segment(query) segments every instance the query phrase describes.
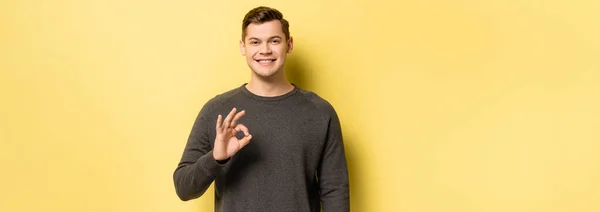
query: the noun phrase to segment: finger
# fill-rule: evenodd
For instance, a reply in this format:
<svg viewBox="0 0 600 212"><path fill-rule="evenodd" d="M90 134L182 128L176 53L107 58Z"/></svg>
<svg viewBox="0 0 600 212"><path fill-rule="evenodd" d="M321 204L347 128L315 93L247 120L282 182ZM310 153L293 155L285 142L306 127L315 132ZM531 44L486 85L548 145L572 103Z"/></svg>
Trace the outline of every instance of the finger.
<svg viewBox="0 0 600 212"><path fill-rule="evenodd" d="M236 132L242 131L246 137L247 136L250 135L249 132L248 128L245 125L241 124L237 124L235 128L234 128Z"/></svg>
<svg viewBox="0 0 600 212"><path fill-rule="evenodd" d="M240 147L240 149L249 144L252 137L253 136L249 134L247 135L243 138L238 141L238 143Z"/></svg>
<svg viewBox="0 0 600 212"><path fill-rule="evenodd" d="M228 114L223 123L223 127L226 128L232 127L231 126L231 121L236 112L236 108L233 108L231 112Z"/></svg>
<svg viewBox="0 0 600 212"><path fill-rule="evenodd" d="M241 111L235 115L232 121L231 126L236 126L237 121L244 115L245 115L245 110L243 110Z"/></svg>
<svg viewBox="0 0 600 212"><path fill-rule="evenodd" d="M216 124L216 128L219 129L222 127L222 117L223 116L219 115L218 116Z"/></svg>

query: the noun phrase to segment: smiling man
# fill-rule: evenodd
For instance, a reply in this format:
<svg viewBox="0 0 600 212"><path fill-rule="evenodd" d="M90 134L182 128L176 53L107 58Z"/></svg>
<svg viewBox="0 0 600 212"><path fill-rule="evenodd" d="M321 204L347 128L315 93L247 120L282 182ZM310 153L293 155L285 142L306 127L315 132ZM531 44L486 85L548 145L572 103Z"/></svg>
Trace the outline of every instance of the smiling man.
<svg viewBox="0 0 600 212"><path fill-rule="evenodd" d="M289 25L280 12L272 8L258 6L247 13L243 21L240 48L251 70L250 81L234 89L219 95L208 101L201 110L193 126L180 162L174 173L174 181L177 194L184 201L201 197L213 181L215 182L215 211L232 212L308 211L317 212L322 208L325 212L338 211L342 212L349 211L349 193L348 174L340 124L334 108L325 100L314 93L297 87L286 80L284 68L287 55L293 48L293 40L289 32Z"/></svg>

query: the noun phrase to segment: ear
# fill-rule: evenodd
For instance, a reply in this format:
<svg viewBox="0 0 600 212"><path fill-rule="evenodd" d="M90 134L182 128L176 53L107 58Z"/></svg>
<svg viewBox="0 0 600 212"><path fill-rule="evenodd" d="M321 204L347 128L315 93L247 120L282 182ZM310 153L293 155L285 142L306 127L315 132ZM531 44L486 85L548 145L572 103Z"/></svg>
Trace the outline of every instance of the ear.
<svg viewBox="0 0 600 212"><path fill-rule="evenodd" d="M243 56L247 55L246 54L244 42L243 40L240 40L240 44L239 42L240 47L240 51Z"/></svg>
<svg viewBox="0 0 600 212"><path fill-rule="evenodd" d="M293 49L293 37L290 36L290 37L287 43L288 47L288 49L287 53L291 53Z"/></svg>

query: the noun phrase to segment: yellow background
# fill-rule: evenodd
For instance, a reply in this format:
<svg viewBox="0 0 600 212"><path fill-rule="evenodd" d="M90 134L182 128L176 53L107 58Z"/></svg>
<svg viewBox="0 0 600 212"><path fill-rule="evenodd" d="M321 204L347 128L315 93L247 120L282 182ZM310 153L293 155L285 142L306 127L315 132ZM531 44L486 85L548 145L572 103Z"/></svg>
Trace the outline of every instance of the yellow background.
<svg viewBox="0 0 600 212"><path fill-rule="evenodd" d="M254 6L267 5L279 9L290 22L296 45L286 68L291 81L328 99L338 111L342 122L351 179L352 211L448 212L600 212L600 1L476 0L369 1L145 1L137 0L77 1L58 0L24 1L10 0L0 2L0 162L0 211L212 211L212 190L198 200L182 203L175 194L172 177L195 117L204 103L212 97L247 82L250 72L238 48L242 16Z"/></svg>

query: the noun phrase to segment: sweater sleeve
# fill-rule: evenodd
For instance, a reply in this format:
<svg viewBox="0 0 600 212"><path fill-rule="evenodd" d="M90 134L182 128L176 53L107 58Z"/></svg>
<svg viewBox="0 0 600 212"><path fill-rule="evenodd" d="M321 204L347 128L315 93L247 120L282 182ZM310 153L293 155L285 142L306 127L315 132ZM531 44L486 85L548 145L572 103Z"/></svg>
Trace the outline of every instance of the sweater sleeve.
<svg viewBox="0 0 600 212"><path fill-rule="evenodd" d="M205 106L198 115L193 126L181 159L173 175L176 193L181 200L185 201L197 198L203 195L215 178L221 169L222 165L216 162L212 154L212 147L209 135L209 130L213 128L208 126L213 122L208 120L208 111Z"/></svg>
<svg viewBox="0 0 600 212"><path fill-rule="evenodd" d="M349 187L347 166L341 129L340 123L337 115L334 109L328 104L329 118L329 123L327 133L327 139L324 147L320 164L317 171L317 178L319 183L321 204L324 212L346 212L350 211L349 202Z"/></svg>

